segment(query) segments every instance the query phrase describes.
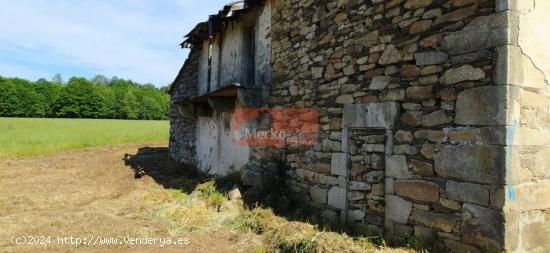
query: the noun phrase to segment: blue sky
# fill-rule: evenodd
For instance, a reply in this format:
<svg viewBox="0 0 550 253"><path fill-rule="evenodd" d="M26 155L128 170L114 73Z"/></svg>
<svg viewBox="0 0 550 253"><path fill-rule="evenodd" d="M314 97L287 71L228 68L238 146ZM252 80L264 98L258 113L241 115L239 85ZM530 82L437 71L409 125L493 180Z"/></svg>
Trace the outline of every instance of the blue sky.
<svg viewBox="0 0 550 253"><path fill-rule="evenodd" d="M208 15L215 13L231 0L53 0L0 0L0 76L25 78L35 80L41 77L49 79L59 72L66 79L71 76L82 76L90 78L100 73L109 77L116 76L144 83L152 83L158 86L164 86L172 82L188 54L188 50L182 50L179 46L183 36L199 22L207 20Z"/></svg>

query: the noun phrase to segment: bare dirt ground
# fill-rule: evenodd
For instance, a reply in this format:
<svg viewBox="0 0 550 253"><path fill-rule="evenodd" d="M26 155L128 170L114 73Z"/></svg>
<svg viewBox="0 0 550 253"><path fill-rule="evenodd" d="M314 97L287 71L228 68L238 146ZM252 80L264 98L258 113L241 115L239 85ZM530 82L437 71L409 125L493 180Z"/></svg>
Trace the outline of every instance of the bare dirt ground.
<svg viewBox="0 0 550 253"><path fill-rule="evenodd" d="M134 170L125 164L124 158L126 154L136 154L141 147L166 147L166 143L149 143L140 145L120 145L63 152L52 155L24 158L0 158L0 252L166 252L254 252L259 244L250 241L244 242L232 231L218 231L206 233L193 232L188 234L170 235L165 227L153 218L151 214L152 205L143 199L144 194L155 191L163 191L166 185L148 176L136 180ZM89 239L91 237L153 237L189 238L189 245L182 245L166 247L142 245L90 246L59 245L57 236L71 236ZM155 164L158 169L176 169L164 151L155 155L145 156L144 161L150 165ZM15 245L11 241L22 236L40 236L51 237L51 244Z"/></svg>

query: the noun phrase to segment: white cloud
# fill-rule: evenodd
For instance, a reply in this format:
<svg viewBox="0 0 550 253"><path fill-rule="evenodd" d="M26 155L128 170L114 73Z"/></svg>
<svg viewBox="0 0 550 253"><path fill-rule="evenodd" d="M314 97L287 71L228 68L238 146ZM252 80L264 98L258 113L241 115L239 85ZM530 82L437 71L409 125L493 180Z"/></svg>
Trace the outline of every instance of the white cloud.
<svg viewBox="0 0 550 253"><path fill-rule="evenodd" d="M60 0L56 1L34 0L0 1L0 55L7 56L0 59L0 75L10 75L6 71L29 78L38 76L33 71L48 78L56 73L72 72L67 70L81 69L83 73L96 73L127 78L140 82L151 82L161 86L171 82L177 73L186 56L186 51L180 49L178 44L183 40L182 36L198 22L206 20L208 15L216 12L227 2L218 0L205 4L204 1L190 0L157 1L151 0L122 0L108 1L92 0L80 1Z"/></svg>

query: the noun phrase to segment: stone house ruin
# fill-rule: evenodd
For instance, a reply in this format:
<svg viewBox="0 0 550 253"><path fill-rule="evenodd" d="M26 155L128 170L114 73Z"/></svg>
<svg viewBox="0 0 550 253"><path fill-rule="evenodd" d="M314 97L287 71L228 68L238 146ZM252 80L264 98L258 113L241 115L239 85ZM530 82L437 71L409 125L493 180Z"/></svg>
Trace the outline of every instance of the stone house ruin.
<svg viewBox="0 0 550 253"><path fill-rule="evenodd" d="M175 160L196 166L203 171L218 175L240 170L253 161L279 159L288 166L288 185L304 202L315 207L325 217L358 224L383 233L387 239L404 240L414 237L437 240L453 252L550 252L550 92L547 79L550 75L550 48L545 40L550 32L550 21L544 17L550 10L550 0L265 0L232 3L191 30L182 46L192 49L170 91L172 98L170 152ZM232 143L230 118L236 108L258 108L313 108L318 111L319 136L316 145L288 148L243 146Z"/></svg>

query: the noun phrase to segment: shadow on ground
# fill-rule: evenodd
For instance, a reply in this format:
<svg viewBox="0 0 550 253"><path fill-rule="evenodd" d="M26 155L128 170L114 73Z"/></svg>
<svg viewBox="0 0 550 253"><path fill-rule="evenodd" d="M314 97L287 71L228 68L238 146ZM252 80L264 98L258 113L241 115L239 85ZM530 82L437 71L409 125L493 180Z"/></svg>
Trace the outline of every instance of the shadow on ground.
<svg viewBox="0 0 550 253"><path fill-rule="evenodd" d="M243 194L243 199L246 205L251 208L259 205L269 207L276 211L281 210L288 210L290 201L282 196L287 195L284 191L284 182L281 180L272 180L270 187L263 189L252 189L239 184L240 179L240 175L235 174L224 177L214 177L200 172L194 168L177 163L170 157L168 148L164 147L144 147L138 149L137 154L125 154L124 160L126 165L134 171L135 179L139 179L145 176L149 176L157 183L167 189L176 189L188 193L194 191L197 185L215 179L218 192L226 193L237 187Z"/></svg>
<svg viewBox="0 0 550 253"><path fill-rule="evenodd" d="M300 205L301 201L292 199L284 180L284 172L280 173L272 181L269 187L261 189L256 189L239 185L240 175L233 175L221 178L214 178L199 172L193 168L185 166L174 161L170 158L168 148L164 147L144 147L139 149L136 154L126 154L124 158L125 164L134 171L136 180L147 175L165 188L180 190L189 194L194 191L197 185L214 179L216 180L217 190L224 194L238 186L242 193L243 201L248 208L261 207L271 208L278 215L283 216L290 220L306 222L323 227L328 230L335 231L341 231L346 230L335 223L333 223L315 216L315 211L309 207Z"/></svg>
<svg viewBox="0 0 550 253"><path fill-rule="evenodd" d="M174 161L170 158L168 148L164 147L142 147L144 148L139 148L137 154L125 154L124 160L126 166L128 166L134 171L135 179L139 179L144 176L148 176L155 180L155 182L167 189L176 189L184 191L188 193L192 192L198 183L205 178L197 172L197 171L182 165Z"/></svg>
<svg viewBox="0 0 550 253"><path fill-rule="evenodd" d="M244 203L248 208L261 207L269 208L273 210L275 214L282 216L291 221L297 221L309 223L320 227L327 231L340 232L346 232L347 234L356 235L378 237L378 234L373 234L371 231L359 230L355 227L342 227L340 223L324 219L318 216L315 210L308 206L303 206L301 201L294 199L285 184L283 171L273 179L269 187L258 189L239 185L240 175L236 175L220 178L215 178L199 172L193 168L185 166L174 161L170 158L168 148L162 147L145 147L139 149L137 153L133 155L127 153L124 158L125 164L134 170L136 181L145 176L149 176L165 188L180 190L188 194L192 193L199 184L215 179L216 181L217 190L222 193L226 193L238 186L241 191Z"/></svg>

